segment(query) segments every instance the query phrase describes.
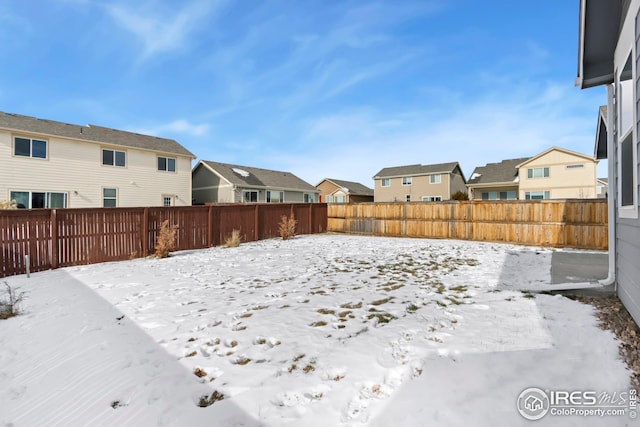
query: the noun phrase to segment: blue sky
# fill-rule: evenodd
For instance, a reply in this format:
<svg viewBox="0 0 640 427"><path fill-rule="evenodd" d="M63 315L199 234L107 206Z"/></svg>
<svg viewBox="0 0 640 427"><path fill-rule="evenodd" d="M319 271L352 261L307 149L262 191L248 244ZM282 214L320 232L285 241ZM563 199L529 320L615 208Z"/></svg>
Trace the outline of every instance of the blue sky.
<svg viewBox="0 0 640 427"><path fill-rule="evenodd" d="M329 1L325 0L147 1L94 0L6 0L0 3L0 57L4 65L0 78L0 110L77 124L93 124L176 139L200 159L290 171L314 185L325 177L356 181L373 187L372 176L384 167L418 163L426 164L459 161L468 179L475 167L509 158L532 156L555 145L592 155L598 105L606 103L604 88L576 89L578 0L447 0ZM598 175L606 176L606 165L601 164Z"/></svg>

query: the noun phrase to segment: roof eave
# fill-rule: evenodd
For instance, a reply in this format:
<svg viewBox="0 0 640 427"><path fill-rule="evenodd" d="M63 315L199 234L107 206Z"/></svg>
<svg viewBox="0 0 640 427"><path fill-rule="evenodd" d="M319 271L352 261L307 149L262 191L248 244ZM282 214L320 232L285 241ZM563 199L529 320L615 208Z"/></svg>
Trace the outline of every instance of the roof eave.
<svg viewBox="0 0 640 427"><path fill-rule="evenodd" d="M580 0L579 25L578 68L575 84L582 89L613 83L614 79L614 64L613 57L618 38L622 11L622 5L620 0Z"/></svg>

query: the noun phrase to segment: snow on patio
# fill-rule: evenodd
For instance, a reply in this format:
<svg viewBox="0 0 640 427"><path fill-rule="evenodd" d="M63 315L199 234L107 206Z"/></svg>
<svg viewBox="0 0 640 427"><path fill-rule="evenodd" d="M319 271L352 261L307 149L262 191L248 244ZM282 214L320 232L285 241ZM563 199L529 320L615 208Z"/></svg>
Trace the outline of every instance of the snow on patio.
<svg viewBox="0 0 640 427"><path fill-rule="evenodd" d="M220 248L175 253L168 259L143 259L70 268L5 279L8 283L29 292L25 305L26 314L0 323L0 380L9 386L0 391L0 421L9 425L59 424L200 425L334 426L345 425L532 425L517 413L516 400L521 390L531 387L622 392L629 388L629 376L617 352L617 343L611 333L598 329L592 308L559 296L533 295L518 290L549 285L551 250L489 243L334 235L317 235L242 244L239 248ZM629 417L588 418L546 416L538 425L627 425ZM69 383L56 367L81 370L86 379ZM225 398L203 409L197 406L199 398L214 393Z"/></svg>

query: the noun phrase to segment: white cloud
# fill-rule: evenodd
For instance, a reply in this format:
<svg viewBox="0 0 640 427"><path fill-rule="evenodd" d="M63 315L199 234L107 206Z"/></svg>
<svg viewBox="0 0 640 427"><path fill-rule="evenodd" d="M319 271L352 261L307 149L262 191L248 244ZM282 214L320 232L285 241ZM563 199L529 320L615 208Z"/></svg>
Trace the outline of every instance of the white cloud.
<svg viewBox="0 0 640 427"><path fill-rule="evenodd" d="M169 134L181 134L196 137L204 136L208 134L210 127L208 124L195 124L183 119L179 119L168 123L153 127L145 128L134 127L134 132L161 137L165 137Z"/></svg>
<svg viewBox="0 0 640 427"><path fill-rule="evenodd" d="M127 4L109 4L105 6L106 11L115 21L121 27L135 35L143 45L140 61L144 61L157 54L173 52L182 50L189 41L189 37L196 27L196 23L208 15L213 3L206 1L195 1L179 10L164 10L155 3L151 6L134 8ZM175 5L182 5L182 2L176 2Z"/></svg>

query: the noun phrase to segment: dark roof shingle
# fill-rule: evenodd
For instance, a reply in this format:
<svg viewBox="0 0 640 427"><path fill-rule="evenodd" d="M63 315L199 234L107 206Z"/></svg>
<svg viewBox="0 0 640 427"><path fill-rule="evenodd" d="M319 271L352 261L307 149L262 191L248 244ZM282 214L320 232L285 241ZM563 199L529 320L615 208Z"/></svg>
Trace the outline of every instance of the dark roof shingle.
<svg viewBox="0 0 640 427"><path fill-rule="evenodd" d="M252 167L202 160L201 162L205 164L218 173L225 179L232 184L244 187L268 187L276 189L282 189L297 190L317 193L319 190L310 184L289 172L271 170Z"/></svg>
<svg viewBox="0 0 640 427"><path fill-rule="evenodd" d="M469 185L478 184L497 183L514 182L517 176L517 171L516 166L530 159L531 158L526 158L510 159L501 161L500 163L490 163L480 167L476 167L468 182Z"/></svg>
<svg viewBox="0 0 640 427"><path fill-rule="evenodd" d="M415 164L411 165L392 167L384 168L377 173L374 178L405 176L411 176L432 174L441 173L450 173L454 171L456 167L459 167L458 162L445 163L428 165Z"/></svg>
<svg viewBox="0 0 640 427"><path fill-rule="evenodd" d="M196 158L193 154L174 140L124 131L93 125L82 126L10 113L0 112L0 127L12 130L70 138L100 143L180 155Z"/></svg>

